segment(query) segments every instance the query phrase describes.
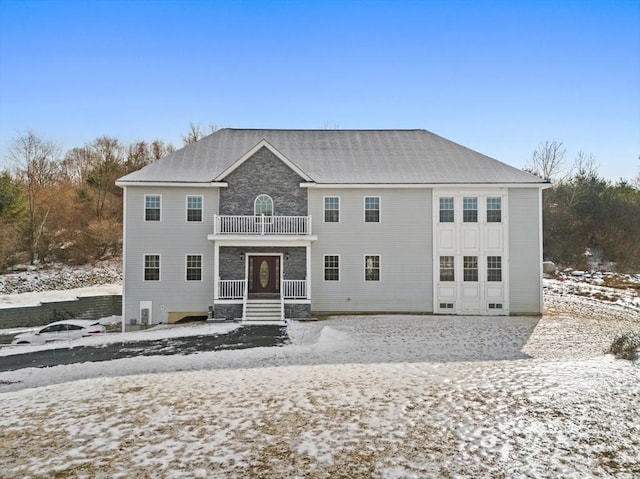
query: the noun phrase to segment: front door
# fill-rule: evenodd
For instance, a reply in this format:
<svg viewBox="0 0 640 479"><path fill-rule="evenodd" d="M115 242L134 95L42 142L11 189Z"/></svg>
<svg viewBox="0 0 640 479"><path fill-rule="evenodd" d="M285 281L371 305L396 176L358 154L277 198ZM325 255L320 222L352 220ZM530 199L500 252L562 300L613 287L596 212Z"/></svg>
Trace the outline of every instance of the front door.
<svg viewBox="0 0 640 479"><path fill-rule="evenodd" d="M254 295L279 296L280 290L280 256L249 256L249 293Z"/></svg>

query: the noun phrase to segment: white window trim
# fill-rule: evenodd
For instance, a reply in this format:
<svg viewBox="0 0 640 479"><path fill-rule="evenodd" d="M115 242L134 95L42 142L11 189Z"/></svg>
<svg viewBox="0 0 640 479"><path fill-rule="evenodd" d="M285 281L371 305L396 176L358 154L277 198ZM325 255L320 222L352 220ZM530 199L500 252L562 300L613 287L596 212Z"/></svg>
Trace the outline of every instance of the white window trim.
<svg viewBox="0 0 640 479"><path fill-rule="evenodd" d="M153 283L157 283L161 282L162 278L162 258L160 253L144 253L142 260L142 278L143 282ZM149 280L145 279L146 265L146 256L158 256L159 268L158 280Z"/></svg>
<svg viewBox="0 0 640 479"><path fill-rule="evenodd" d="M342 218L341 211L341 197L336 195L326 195L328 196L323 196L323 210L322 215L323 223L337 223L337 224L341 223ZM326 220L326 216L325 214L327 210L326 207L326 198L337 198L338 200L338 221L336 222L327 222ZM335 210L331 210L329 211L333 211Z"/></svg>
<svg viewBox="0 0 640 479"><path fill-rule="evenodd" d="M269 199L271 203L271 216L275 216L275 205L273 200L271 196L264 194L260 193L262 194L257 195L255 199L254 200L254 206L253 210L254 216L260 216L264 215L265 216L270 216L262 213L258 215L257 210L256 212L257 200L261 197L265 197Z"/></svg>
<svg viewBox="0 0 640 479"><path fill-rule="evenodd" d="M378 224L382 223L381 206L381 198L380 196L372 195L368 195L363 197L363 223L368 224ZM367 212L366 203L366 199L369 198L377 198L378 200L378 221L376 222L367 222L366 219L366 210Z"/></svg>
<svg viewBox="0 0 640 479"><path fill-rule="evenodd" d="M447 196L448 195L436 196L437 212L437 222L445 224L451 224L455 223L456 219L456 212L455 208L456 204L456 197L451 195ZM453 211L453 221L449 222L442 222L440 219L442 211ZM449 199L453 200L453 208L445 210L441 209L440 201L443 199Z"/></svg>
<svg viewBox="0 0 640 479"><path fill-rule="evenodd" d="M439 255L438 258L438 281L441 283L451 284L455 284L456 280L456 256L454 255L449 254L445 254L443 255ZM442 266L441 259L444 257L449 257L453 258L453 275L454 279L452 280L442 280L441 277Z"/></svg>
<svg viewBox="0 0 640 479"><path fill-rule="evenodd" d="M323 254L322 273L323 282L334 283L340 283L342 279L341 266L341 256L338 254ZM328 257L329 256L334 256L338 258L338 280L327 280L326 277L326 257Z"/></svg>
<svg viewBox="0 0 640 479"><path fill-rule="evenodd" d="M488 224L500 224L504 223L504 197L500 195L496 195L492 196L488 195L485 197L484 214L484 222ZM488 199L500 199L500 210L488 210ZM488 221L488 211L500 211L500 222L494 221Z"/></svg>
<svg viewBox="0 0 640 479"><path fill-rule="evenodd" d="M461 222L469 224L480 223L481 221L481 210L480 205L481 203L478 196L462 196L462 213ZM465 221L464 217L466 211L476 211L476 221ZM475 200L475 209L465 209L465 200ZM486 201L484 206L486 207Z"/></svg>
<svg viewBox="0 0 640 479"><path fill-rule="evenodd" d="M200 223L204 222L204 199L203 195L186 195L185 200L185 222L188 223ZM189 203L189 198L192 197L200 198L201 202L201 220L199 221L189 221L188 219Z"/></svg>
<svg viewBox="0 0 640 479"><path fill-rule="evenodd" d="M149 223L157 223L162 222L162 194L146 194L144 195L143 206L143 221ZM155 221L156 220L147 220L146 215L146 211L147 197L151 197L152 196L156 197L155 196L159 197L159 208L160 212L159 216L159 220Z"/></svg>
<svg viewBox="0 0 640 479"><path fill-rule="evenodd" d="M202 282L204 278L204 255L200 253L189 253L185 255L185 272L184 281L187 283L195 283ZM191 280L187 279L188 273L188 256L200 256L200 280Z"/></svg>
<svg viewBox="0 0 640 479"><path fill-rule="evenodd" d="M494 284L498 283L498 284L503 282L504 269L503 264L503 260L501 255L487 255L485 259L486 278L486 282ZM490 268L489 263L489 258L500 258L500 268ZM500 271L500 275L501 279L499 280L489 280L489 274L490 270Z"/></svg>
<svg viewBox="0 0 640 479"><path fill-rule="evenodd" d="M365 283L377 283L382 281L382 255L375 253L368 253L363 256L363 279ZM367 268L366 261L368 256L378 256L378 272L379 272L377 280L369 280L366 278Z"/></svg>

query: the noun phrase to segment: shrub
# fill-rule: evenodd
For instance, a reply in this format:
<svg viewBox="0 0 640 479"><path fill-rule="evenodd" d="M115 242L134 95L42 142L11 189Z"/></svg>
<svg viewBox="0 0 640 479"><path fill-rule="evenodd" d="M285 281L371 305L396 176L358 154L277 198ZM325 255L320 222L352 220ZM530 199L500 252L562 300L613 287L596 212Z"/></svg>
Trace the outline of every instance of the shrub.
<svg viewBox="0 0 640 479"><path fill-rule="evenodd" d="M609 352L619 359L623 359L634 360L640 358L640 333L630 332L616 338L611 345Z"/></svg>

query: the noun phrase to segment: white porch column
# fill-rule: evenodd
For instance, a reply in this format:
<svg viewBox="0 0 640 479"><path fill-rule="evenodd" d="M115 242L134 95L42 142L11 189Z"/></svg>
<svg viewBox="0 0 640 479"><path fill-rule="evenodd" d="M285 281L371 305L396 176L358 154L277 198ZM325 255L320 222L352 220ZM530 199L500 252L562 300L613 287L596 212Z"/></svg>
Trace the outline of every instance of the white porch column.
<svg viewBox="0 0 640 479"><path fill-rule="evenodd" d="M306 251L306 295L307 299L311 299L311 257L310 244L305 247Z"/></svg>
<svg viewBox="0 0 640 479"><path fill-rule="evenodd" d="M214 300L219 300L219 246L217 241L214 241Z"/></svg>

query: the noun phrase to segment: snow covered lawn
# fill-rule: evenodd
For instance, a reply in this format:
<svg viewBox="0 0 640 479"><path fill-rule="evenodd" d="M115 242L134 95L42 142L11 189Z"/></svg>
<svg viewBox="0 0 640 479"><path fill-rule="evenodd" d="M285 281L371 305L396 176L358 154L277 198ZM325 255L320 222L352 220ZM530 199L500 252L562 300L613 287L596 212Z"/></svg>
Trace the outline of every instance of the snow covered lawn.
<svg viewBox="0 0 640 479"><path fill-rule="evenodd" d="M99 363L0 373L0 477L275 478L438 478L442 477L571 478L597 477L640 478L640 363L614 359L605 353L614 337L629 330L640 331L640 311L632 305L604 302L547 289L548 314L541 318L504 318L409 316L338 317L315 323L294 323L290 326L291 344L283 347L204 353L187 356L135 358Z"/></svg>

